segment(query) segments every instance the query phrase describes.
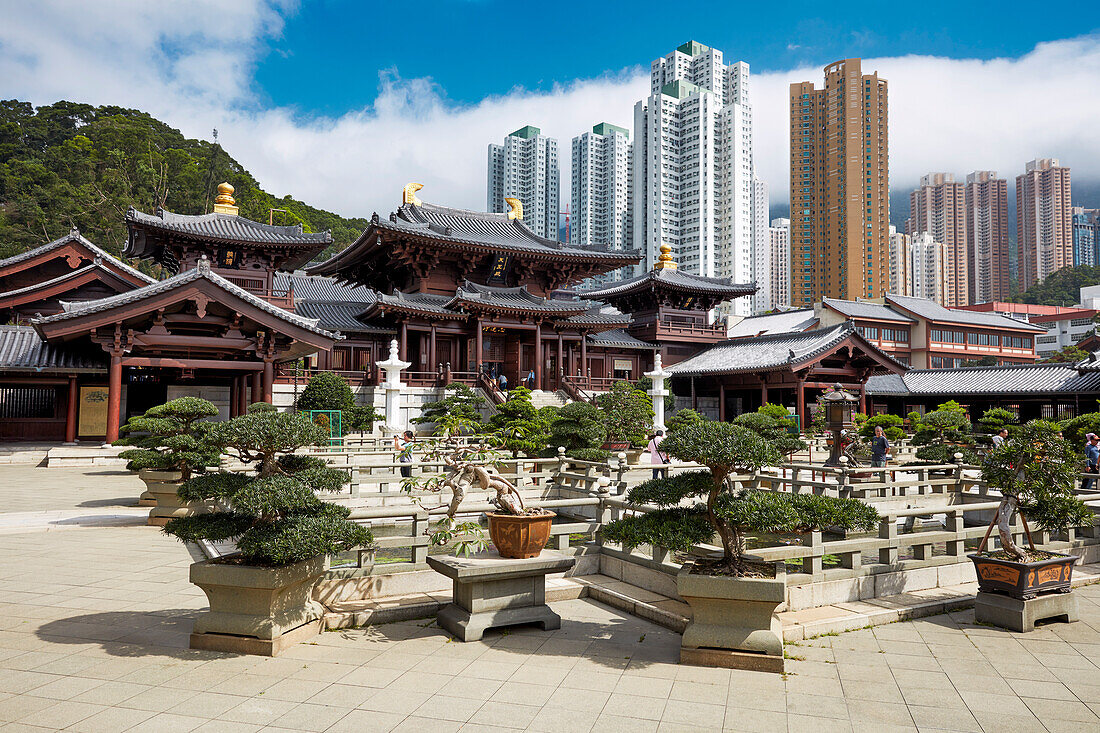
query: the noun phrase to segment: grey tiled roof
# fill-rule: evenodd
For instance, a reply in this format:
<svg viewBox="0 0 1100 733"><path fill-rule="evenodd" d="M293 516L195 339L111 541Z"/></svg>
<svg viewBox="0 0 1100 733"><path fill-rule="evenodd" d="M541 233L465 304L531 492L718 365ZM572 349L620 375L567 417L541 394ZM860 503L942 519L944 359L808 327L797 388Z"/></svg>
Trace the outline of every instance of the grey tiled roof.
<svg viewBox="0 0 1100 733"><path fill-rule="evenodd" d="M1080 373L1074 366L1063 364L1035 364L932 370L925 369L911 370L903 376L904 391L900 391L900 387L895 380L886 380L879 376L868 378L867 389L870 394L891 395L1030 394L1100 392L1100 372Z"/></svg>
<svg viewBox="0 0 1100 733"><path fill-rule="evenodd" d="M590 308L590 302L574 298L548 299L534 295L528 291L526 286L508 288L479 285L467 281L457 289L455 296L448 302L447 307L454 308L464 304L483 304L497 308L562 314L569 313L582 314Z"/></svg>
<svg viewBox="0 0 1100 733"><path fill-rule="evenodd" d="M1095 351L1090 353L1089 357L1077 364L1076 367L1081 373L1092 372L1100 372L1100 351Z"/></svg>
<svg viewBox="0 0 1100 733"><path fill-rule="evenodd" d="M657 345L635 338L624 329L618 328L587 336L587 340L590 345L594 346L652 350L658 349Z"/></svg>
<svg viewBox="0 0 1100 733"><path fill-rule="evenodd" d="M0 298L5 298L31 292L76 278L85 273L94 270L101 270L112 275L115 274L105 267L97 261L70 271L53 278L20 288L5 292L0 293Z"/></svg>
<svg viewBox="0 0 1100 733"><path fill-rule="evenodd" d="M595 326L606 325L630 325L631 317L622 313L612 306L603 304L591 305L584 314L569 316L563 320L567 323L578 325L591 325Z"/></svg>
<svg viewBox="0 0 1100 733"><path fill-rule="evenodd" d="M366 323L358 318L368 305L362 302L320 301L299 300L295 299L295 312L301 316L316 320L320 326L328 330L352 333L394 333L395 329L378 326Z"/></svg>
<svg viewBox="0 0 1100 733"><path fill-rule="evenodd" d="M905 383L903 375L893 374L885 374L883 375L874 375L868 378L866 389L869 394L873 394L881 396L905 396L910 393Z"/></svg>
<svg viewBox="0 0 1100 733"><path fill-rule="evenodd" d="M997 314L988 312L949 309L931 300L891 294L886 294L885 299L888 304L894 304L926 319L939 322L980 327L1005 328L1036 332L1046 332L1045 328Z"/></svg>
<svg viewBox="0 0 1100 733"><path fill-rule="evenodd" d="M274 289L281 292L293 287L295 300L355 302L366 304L376 302L379 293L364 286L341 284L331 277L309 275L299 272L292 273L275 272Z"/></svg>
<svg viewBox="0 0 1100 733"><path fill-rule="evenodd" d="M49 372L106 372L106 356L100 349L90 350L86 352L68 348L64 346L48 344L31 327L6 325L0 327L0 372L18 371Z"/></svg>
<svg viewBox="0 0 1100 733"><path fill-rule="evenodd" d="M755 293L757 289L754 283L738 284L727 278L704 277L683 272L677 269L663 269L650 271L634 277L578 293L583 297L593 299L602 299L636 291L646 288L653 284L657 284L681 291L724 295L731 298Z"/></svg>
<svg viewBox="0 0 1100 733"><path fill-rule="evenodd" d="M831 349L855 332L850 321L830 328L800 333L786 333L720 342L693 357L667 368L673 375L682 376L762 371L796 365Z"/></svg>
<svg viewBox="0 0 1100 733"><path fill-rule="evenodd" d="M883 304L864 301L856 301L825 298L823 304L850 318L860 318L899 322L911 324L916 323L914 319Z"/></svg>
<svg viewBox="0 0 1100 733"><path fill-rule="evenodd" d="M298 246L325 246L333 241L330 231L311 233L303 232L301 225L279 226L265 224L234 215L217 213L194 215L178 214L161 209L155 214L147 214L130 207L125 216L126 222L186 235L205 240ZM131 256L144 256L144 253L126 253Z"/></svg>
<svg viewBox="0 0 1100 733"><path fill-rule="evenodd" d="M198 268L188 270L171 278L125 293L96 300L81 302L61 302L64 310L60 313L33 319L34 324L50 323L83 316L139 301L167 292L200 279L205 279L231 294L272 315L305 329L333 339L339 339L338 335L319 327L316 320L306 318L276 306L238 286L210 270L205 258Z"/></svg>
<svg viewBox="0 0 1100 733"><path fill-rule="evenodd" d="M74 240L80 243L95 255L114 264L135 277L149 283L157 282L154 278L127 264L96 245L86 238L74 227L67 235L43 245L5 259L0 260L0 269L32 258L44 253L60 247L70 241Z"/></svg>
<svg viewBox="0 0 1100 733"><path fill-rule="evenodd" d="M727 338L738 338L785 333L793 333L802 332L813 327L818 323L813 308L788 311L744 318L730 327L727 332Z"/></svg>
<svg viewBox="0 0 1100 733"><path fill-rule="evenodd" d="M448 303L452 300L453 296L424 293L406 293L396 290L391 294L379 294L376 304L384 305L444 315L461 316L464 315L447 307Z"/></svg>

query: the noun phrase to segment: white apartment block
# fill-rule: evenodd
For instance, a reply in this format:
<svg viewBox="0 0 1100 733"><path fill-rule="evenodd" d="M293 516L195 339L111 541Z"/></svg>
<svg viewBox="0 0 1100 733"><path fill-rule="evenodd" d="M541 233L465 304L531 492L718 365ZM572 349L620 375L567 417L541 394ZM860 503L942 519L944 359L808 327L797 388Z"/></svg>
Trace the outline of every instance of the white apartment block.
<svg viewBox="0 0 1100 733"><path fill-rule="evenodd" d="M652 268L662 244L668 243L680 268L688 273L729 278L739 282L752 282L754 266L752 229L753 211L753 127L748 85L750 68L743 61L725 65L721 52L691 41L651 64L651 95L636 104L634 119L634 248L644 255L644 268ZM733 313L746 316L754 303L744 298L733 301Z"/></svg>
<svg viewBox="0 0 1100 733"><path fill-rule="evenodd" d="M889 281L888 292L895 295L912 296L911 259L911 237L903 232L898 232L895 226L891 225L889 229Z"/></svg>
<svg viewBox="0 0 1100 733"><path fill-rule="evenodd" d="M632 168L632 144L628 130L605 122L595 125L592 130L572 138L571 205L569 235L570 243L579 246L590 246L619 251L631 249L633 245L632 207L631 202L633 185ZM584 286L593 286L623 279L634 275L632 265L585 280Z"/></svg>
<svg viewBox="0 0 1100 733"><path fill-rule="evenodd" d="M773 309L790 307L791 252L790 239L790 218L778 218L772 220L768 229L770 254L770 286Z"/></svg>
<svg viewBox="0 0 1100 733"><path fill-rule="evenodd" d="M560 208L558 147L557 140L542 135L539 128L528 125L506 136L503 145L488 144L487 207L488 212L503 213L510 210L504 198L517 198L523 205L523 222L539 235L557 241Z"/></svg>
<svg viewBox="0 0 1100 733"><path fill-rule="evenodd" d="M758 289L752 300L752 314L761 314L776 308L772 283L772 261L773 255L770 243L770 233L768 224L769 206L768 187L764 181L753 174L752 181L752 221L751 230L753 259L754 257L753 279Z"/></svg>
<svg viewBox="0 0 1100 733"><path fill-rule="evenodd" d="M945 286L947 282L947 254L946 245L937 241L929 232L922 232L910 237L910 284L912 297L929 299L944 306Z"/></svg>

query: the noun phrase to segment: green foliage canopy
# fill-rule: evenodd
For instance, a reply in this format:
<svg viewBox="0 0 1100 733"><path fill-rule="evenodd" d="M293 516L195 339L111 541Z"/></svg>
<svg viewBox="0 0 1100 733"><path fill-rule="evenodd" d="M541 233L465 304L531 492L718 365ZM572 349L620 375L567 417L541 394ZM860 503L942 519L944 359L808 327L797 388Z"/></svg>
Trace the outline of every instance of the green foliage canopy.
<svg viewBox="0 0 1100 733"><path fill-rule="evenodd" d="M340 410L343 434L353 431L371 431L374 422L381 419L372 406L365 406L356 404L355 398L348 381L341 376L331 372L320 372L312 377L296 403L297 409L302 411L317 410Z"/></svg>
<svg viewBox="0 0 1100 733"><path fill-rule="evenodd" d="M509 392L507 401L497 406L496 412L489 421L489 429L501 439L503 448L512 452L514 457L521 453L534 457L546 449L550 440L550 424L553 418L554 408L547 411L536 409L531 402L531 391L523 387L517 387Z"/></svg>
<svg viewBox="0 0 1100 733"><path fill-rule="evenodd" d="M128 461L127 466L130 470L153 469L181 471L184 479L189 478L192 472L202 472L209 466L218 466L222 449L215 432L215 424L206 422L206 418L217 416L218 410L210 401L194 397L182 397L149 409L143 415L133 417L119 430L124 436L113 444L135 447L120 453L120 457Z"/></svg>
<svg viewBox="0 0 1100 733"><path fill-rule="evenodd" d="M480 410L486 401L467 385L456 382L445 386L443 399L427 403L423 407L421 415L411 421L416 424L434 424L433 435L444 437L481 434L485 427Z"/></svg>
<svg viewBox="0 0 1100 733"><path fill-rule="evenodd" d="M875 427L882 426L885 436L889 441L894 442L903 439L906 434L902 426L904 422L902 418L898 416L889 414L880 414L868 417L859 428L859 435L864 438L869 438L873 436Z"/></svg>
<svg viewBox="0 0 1100 733"><path fill-rule="evenodd" d="M599 396L597 401L606 429L606 440L613 442L628 442L637 447L645 446L654 416L652 398L629 382L621 380L613 382L609 391Z"/></svg>
<svg viewBox="0 0 1100 733"><path fill-rule="evenodd" d="M572 402L560 408L550 428L550 448L565 447L569 451L580 449L598 449L604 443L607 431L599 409L590 403L582 402Z"/></svg>
<svg viewBox="0 0 1100 733"><path fill-rule="evenodd" d="M1042 281L1035 284L1014 299L1018 302L1045 305L1068 306L1078 302L1080 288L1100 284L1100 266L1083 266L1068 267L1057 270Z"/></svg>

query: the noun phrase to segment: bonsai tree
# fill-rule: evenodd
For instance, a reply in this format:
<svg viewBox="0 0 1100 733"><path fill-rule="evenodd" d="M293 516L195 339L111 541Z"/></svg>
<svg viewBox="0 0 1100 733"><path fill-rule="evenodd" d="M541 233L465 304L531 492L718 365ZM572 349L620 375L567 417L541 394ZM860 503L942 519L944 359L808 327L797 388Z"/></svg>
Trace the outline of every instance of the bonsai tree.
<svg viewBox="0 0 1100 733"><path fill-rule="evenodd" d="M460 435L471 435L480 434L485 428L480 410L486 401L467 385L455 382L446 386L442 399L424 404L421 415L411 420L415 424L434 424L433 435L446 437Z"/></svg>
<svg viewBox="0 0 1100 733"><path fill-rule="evenodd" d="M550 427L550 446L555 454L558 447L565 447L568 455L572 455L575 451L587 449L599 449L603 443L607 434L607 429L598 408L586 402L574 402L561 407Z"/></svg>
<svg viewBox="0 0 1100 733"><path fill-rule="evenodd" d="M521 386L510 391L507 401L497 406L497 412L490 418L489 427L495 436L499 437L505 450L511 451L513 457L517 457L521 452L528 455L537 455L547 448L550 438L550 420L553 413L540 411L534 407L531 401L531 391Z"/></svg>
<svg viewBox="0 0 1100 733"><path fill-rule="evenodd" d="M771 444L771 446L784 455L788 455L797 451L805 450L807 446L800 438L792 434L791 430L793 423L787 419L774 417L760 412L739 414L732 422L737 425L747 428L759 435Z"/></svg>
<svg viewBox="0 0 1100 733"><path fill-rule="evenodd" d="M964 462L975 463L979 460L973 450L968 447L972 442L971 433L972 427L964 408L953 400L938 406L936 410L920 416L915 429L913 445L923 446L916 451L917 460L940 464L953 463L955 452L962 452Z"/></svg>
<svg viewBox="0 0 1100 733"><path fill-rule="evenodd" d="M632 504L656 504L657 510L620 519L605 525L602 531L605 539L630 547L649 544L687 553L697 544L709 542L717 534L722 548L722 557L710 565L709 570L718 574L744 575L758 572L745 562L746 537L750 532L789 533L833 524L852 529L869 529L877 524L877 512L857 500L822 497L809 498L784 493L758 490L735 491L729 477L738 472L752 472L781 460L781 455L765 438L743 426L706 420L672 431L661 445L663 450L680 459L699 463L710 469L645 481L629 490L627 497Z"/></svg>
<svg viewBox="0 0 1100 733"><path fill-rule="evenodd" d="M999 489L1003 497L997 510L995 519L1003 551L1014 561L1029 562L1029 554L1014 542L1011 529L1016 512L1020 512L1048 532L1062 532L1068 528L1091 522L1093 512L1074 494L1075 480L1080 470L1079 457L1072 444L1058 435L1059 425L1047 421L1033 420L1022 426L1000 446L990 450L982 467L983 479L991 486Z"/></svg>
<svg viewBox="0 0 1100 733"><path fill-rule="evenodd" d="M778 419L788 419L792 416L789 410L784 406L771 403L766 403L758 408L756 412L765 415Z"/></svg>
<svg viewBox="0 0 1100 733"><path fill-rule="evenodd" d="M627 381L615 381L608 392L599 396L597 401L606 429L606 442L627 442L634 446L640 447L645 445L654 414L652 406L652 398Z"/></svg>
<svg viewBox="0 0 1100 733"><path fill-rule="evenodd" d="M372 406L361 406L357 404L349 383L341 376L331 372L321 372L312 377L303 392L299 397L296 404L297 409L302 411L319 410L338 410L342 412L341 419L342 435L352 431L372 431L374 422L381 419Z"/></svg>
<svg viewBox="0 0 1100 733"><path fill-rule="evenodd" d="M688 425L700 422L706 419L703 415L692 409L685 408L678 411L666 420L666 427L671 431L679 429Z"/></svg>
<svg viewBox="0 0 1100 733"><path fill-rule="evenodd" d="M213 513L173 519L166 524L163 531L184 541L234 539L244 564L263 566L281 566L373 544L371 530L348 520L349 508L320 500L318 492L336 492L350 479L346 471L329 467L322 459L294 454L301 447L326 444L328 432L301 414L288 413L254 405L249 413L213 426L218 438L230 454L253 467L250 473L217 471L192 478L181 485L178 496L185 501L216 500L223 508Z"/></svg>
<svg viewBox="0 0 1100 733"><path fill-rule="evenodd" d="M976 437L985 444L990 444L993 436L1003 429L1008 429L1010 435L1014 433L1019 423L1016 414L1009 410L998 407L994 407L985 411L977 422L980 434Z"/></svg>
<svg viewBox="0 0 1100 733"><path fill-rule="evenodd" d="M184 480L189 479L192 473L205 471L206 467L218 465L221 454L221 447L211 434L212 424L205 419L218 415L218 409L209 401L194 397L182 397L149 409L143 415L132 417L120 430L125 436L113 444L135 447L120 453L120 457L128 461L127 468L131 470L152 469L168 471L180 471Z"/></svg>
<svg viewBox="0 0 1100 733"><path fill-rule="evenodd" d="M1085 445L1085 435L1090 432L1100 434L1100 412L1092 412L1083 414L1065 421L1062 425L1063 434L1066 440L1075 448L1080 449Z"/></svg>
<svg viewBox="0 0 1100 733"><path fill-rule="evenodd" d="M904 422L901 417L889 414L879 414L867 418L862 424L859 429L859 435L864 438L868 439L874 436L874 429L881 426L883 428L885 437L891 442L895 442L904 438L906 434L902 426Z"/></svg>

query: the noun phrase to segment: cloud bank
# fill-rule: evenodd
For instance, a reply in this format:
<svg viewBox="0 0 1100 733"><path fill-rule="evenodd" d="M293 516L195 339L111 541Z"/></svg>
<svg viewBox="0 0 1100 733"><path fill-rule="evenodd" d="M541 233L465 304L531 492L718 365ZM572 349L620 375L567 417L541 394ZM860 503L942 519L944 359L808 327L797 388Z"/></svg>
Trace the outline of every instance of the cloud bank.
<svg viewBox="0 0 1100 733"><path fill-rule="evenodd" d="M378 97L370 107L333 118L303 118L299 110L263 107L250 73L267 42L281 34L284 14L295 11L289 2L195 0L187 4L110 1L43 0L7 8L0 30L0 96L47 104L61 99L142 108L190 136L208 138L216 126L222 143L271 193L286 194L352 217L393 210L405 182L421 181L425 200L477 209L485 207L486 145L528 123L559 139L564 205L569 193L570 139L602 120L632 128L634 103L648 93L648 58L633 67L537 92L518 88L472 105L453 105L430 79L402 79L399 68L380 72ZM1094 134L1100 101L1091 91L1100 75L1100 36L1085 36L1041 44L1022 57L984 61L911 55L863 60L864 72L876 70L890 82L891 187L907 191L925 172L945 170L961 176L974 169L993 169L1012 180L1028 159L1057 156L1073 168L1074 181L1100 181L1100 135ZM756 169L770 185L772 204L787 202L787 85L793 81L821 81L821 66L835 59L820 59L821 65L753 75ZM725 49L727 60L737 59L736 49Z"/></svg>

